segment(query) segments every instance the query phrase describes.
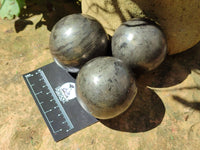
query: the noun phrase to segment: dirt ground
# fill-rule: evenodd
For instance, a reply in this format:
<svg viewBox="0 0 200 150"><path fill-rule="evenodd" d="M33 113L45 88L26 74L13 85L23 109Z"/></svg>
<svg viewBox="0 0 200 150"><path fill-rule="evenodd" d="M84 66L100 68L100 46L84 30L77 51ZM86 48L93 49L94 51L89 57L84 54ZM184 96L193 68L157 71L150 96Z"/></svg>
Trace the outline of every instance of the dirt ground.
<svg viewBox="0 0 200 150"><path fill-rule="evenodd" d="M185 52L171 56L167 56L162 65L153 71L137 76L138 95L129 109L121 115L113 119L101 121L76 133L57 143L53 139L33 99L23 79L22 75L47 64L53 61L48 48L48 43L50 32L49 30L52 26L52 20L55 22L55 14L48 14L53 18L48 20L45 15L41 13L37 13L24 19L17 19L10 21L0 20L0 114L0 150L80 150L101 150L105 149L114 150L147 150L151 149L158 150L198 150L200 146L200 51L200 44ZM41 20L42 15L46 20Z"/></svg>

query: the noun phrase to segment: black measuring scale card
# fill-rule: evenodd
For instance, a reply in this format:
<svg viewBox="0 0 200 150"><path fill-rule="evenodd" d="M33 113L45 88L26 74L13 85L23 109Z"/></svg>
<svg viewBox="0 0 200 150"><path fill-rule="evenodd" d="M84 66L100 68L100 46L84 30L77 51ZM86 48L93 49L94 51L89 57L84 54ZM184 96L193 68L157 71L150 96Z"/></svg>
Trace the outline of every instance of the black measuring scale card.
<svg viewBox="0 0 200 150"><path fill-rule="evenodd" d="M75 79L67 72L61 68L57 66L57 64L53 62L53 63L47 65L24 75L23 76L26 83L39 109L52 135L55 141L61 140L67 137L73 133L78 131L88 126L93 124L98 121L98 120L86 112L80 105L76 98L75 87Z"/></svg>

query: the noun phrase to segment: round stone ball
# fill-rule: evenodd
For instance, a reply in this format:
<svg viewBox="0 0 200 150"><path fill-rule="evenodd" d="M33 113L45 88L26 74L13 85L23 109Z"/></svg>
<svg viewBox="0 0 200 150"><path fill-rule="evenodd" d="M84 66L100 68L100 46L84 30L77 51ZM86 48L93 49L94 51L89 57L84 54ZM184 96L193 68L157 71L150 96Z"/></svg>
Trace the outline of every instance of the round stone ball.
<svg viewBox="0 0 200 150"><path fill-rule="evenodd" d="M160 65L163 61L165 59L167 48L166 40L164 35L159 26L151 20L142 18L135 18L123 23L119 26L119 27L115 32L112 38L112 52L113 56L118 58L122 60L130 67L136 70L149 71L154 69Z"/></svg>
<svg viewBox="0 0 200 150"><path fill-rule="evenodd" d="M89 60L95 57L100 56L106 55L107 50L108 38L108 37L104 29L100 23L94 18L88 15L80 14L73 14L64 17L55 24L51 32L50 36L49 45L51 53L52 54L54 58L56 63L60 66L61 66L70 72L78 72L81 67Z"/></svg>
<svg viewBox="0 0 200 150"><path fill-rule="evenodd" d="M112 57L98 57L91 60L84 65L79 72L76 81L76 92L77 98L82 107L89 113L95 117L101 119L109 119L117 116L125 111L130 106L134 99L136 95L137 91L136 83L131 71L120 59Z"/></svg>
<svg viewBox="0 0 200 150"><path fill-rule="evenodd" d="M94 16L104 27L106 31L109 35L113 36L114 32L120 25L120 24L133 18L144 17L151 18L160 24L166 37L167 41L167 50L169 55L179 53L188 50L200 41L200 0L81 0L81 4L82 12L91 16Z"/></svg>

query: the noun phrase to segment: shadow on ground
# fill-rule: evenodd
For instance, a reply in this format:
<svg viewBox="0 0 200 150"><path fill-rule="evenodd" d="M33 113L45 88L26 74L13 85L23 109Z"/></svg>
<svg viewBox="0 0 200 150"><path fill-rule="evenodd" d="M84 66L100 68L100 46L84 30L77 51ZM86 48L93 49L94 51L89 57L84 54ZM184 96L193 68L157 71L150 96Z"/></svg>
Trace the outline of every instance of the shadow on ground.
<svg viewBox="0 0 200 150"><path fill-rule="evenodd" d="M189 107L195 110L196 110L200 111L200 102L189 102L189 101L182 98L178 96L173 96L174 100L175 100L184 105L187 107Z"/></svg>
<svg viewBox="0 0 200 150"><path fill-rule="evenodd" d="M42 25L46 25L48 30L51 31L52 28L58 20L67 15L75 13L81 13L81 11L80 4L77 4L77 0L34 0L32 1L26 1L26 8L23 9L20 16L18 17L20 18L15 21L15 29L17 33L25 29L27 25L33 25L33 22L29 19L33 16L42 14L42 16L40 20L36 23L35 28L36 29L42 26Z"/></svg>
<svg viewBox="0 0 200 150"><path fill-rule="evenodd" d="M144 87L139 87L138 89L138 93L134 101L127 111L120 115L112 119L106 120L100 120L101 123L110 128L121 131L130 132L144 132L152 129L158 126L162 121L165 113L165 109L164 105L160 99L155 93Z"/></svg>
<svg viewBox="0 0 200 150"><path fill-rule="evenodd" d="M156 69L150 72L144 73L137 75L136 80L137 78L138 93L136 98L128 110L119 116L115 118L107 120L100 120L101 123L110 128L121 131L130 132L144 132L152 129L160 125L164 117L165 113L165 107L162 101L154 92L147 88L147 86L164 88L162 87L169 87L181 83L190 73L192 69L200 69L200 60L199 62L200 54L200 43L195 46L189 50L185 52L171 56L167 56L164 62ZM74 13L80 13L81 11L80 6L76 5L76 1L68 0L37 1L35 0L33 1L27 2L27 8L23 10L21 15L15 23L15 28L16 32L20 32L28 25L33 25L33 22L29 18L35 15L43 14L40 21L36 23L35 27L36 29L42 26L42 25L46 25L48 30L51 30L53 26L58 20L67 15ZM199 103L191 103L179 97L174 97L175 100L182 104L195 109L199 110ZM126 19L121 15L120 17L122 21ZM118 5L116 3L115 7L117 12Z"/></svg>
<svg viewBox="0 0 200 150"><path fill-rule="evenodd" d="M136 132L144 132L152 129L160 125L164 117L165 113L165 107L162 101L154 92L147 88L147 86L161 88L166 87L170 87L179 84L185 80L187 76L191 73L191 70L196 69L200 69L200 60L199 62L200 54L200 43L195 46L189 50L185 52L171 56L167 56L164 62L156 69L150 72L140 74L136 77L138 89L138 93L136 98L128 110L119 116L115 118L107 120L100 120L104 125L115 130L138 133ZM199 102L190 102L180 97L174 96L173 99L185 106L195 110L200 110ZM199 90L199 87L187 87L192 90L195 89ZM182 89L177 89L180 90Z"/></svg>

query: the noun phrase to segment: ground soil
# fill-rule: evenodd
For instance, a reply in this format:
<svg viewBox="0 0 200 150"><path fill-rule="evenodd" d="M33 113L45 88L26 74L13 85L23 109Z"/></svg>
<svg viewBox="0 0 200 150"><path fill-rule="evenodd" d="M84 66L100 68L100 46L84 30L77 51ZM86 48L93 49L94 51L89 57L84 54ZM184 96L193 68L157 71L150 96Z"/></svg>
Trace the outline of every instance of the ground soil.
<svg viewBox="0 0 200 150"><path fill-rule="evenodd" d="M67 138L57 143L53 139L33 99L23 79L22 75L54 61L50 55L48 43L50 32L50 26L46 19L41 21L41 17L45 14L39 13L20 20L18 18L10 21L0 20L0 114L0 150L44 150L99 150L107 149L128 150L147 150L151 149L158 150L197 150L200 146L200 52L200 44L185 52L171 56L167 56L165 60L156 70L146 73L137 76L138 95L129 109L121 115L115 118L108 120L103 120L74 134Z"/></svg>

